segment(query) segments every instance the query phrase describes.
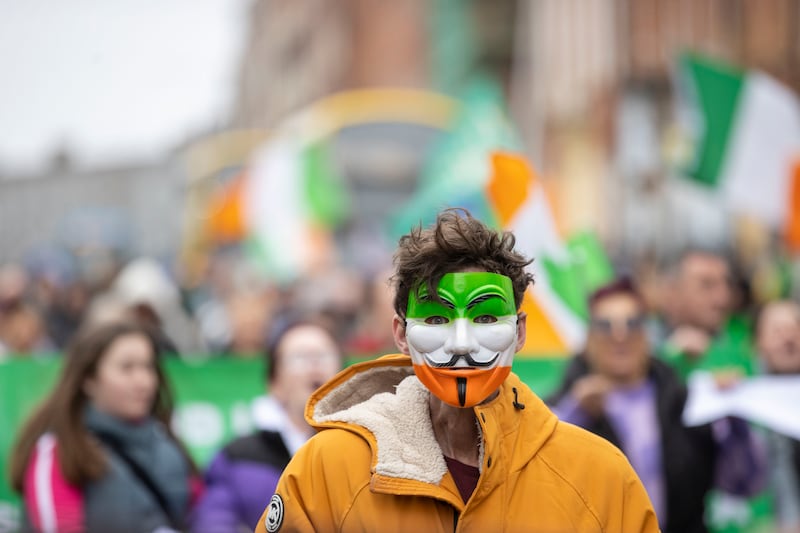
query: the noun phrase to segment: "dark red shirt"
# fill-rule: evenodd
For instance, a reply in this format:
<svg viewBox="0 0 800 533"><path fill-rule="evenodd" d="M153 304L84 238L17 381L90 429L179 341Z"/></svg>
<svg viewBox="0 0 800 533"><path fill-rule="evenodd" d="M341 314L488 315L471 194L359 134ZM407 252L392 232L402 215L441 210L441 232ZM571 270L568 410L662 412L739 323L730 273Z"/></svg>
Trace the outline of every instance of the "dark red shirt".
<svg viewBox="0 0 800 533"><path fill-rule="evenodd" d="M464 502L466 503L476 488L480 473L478 468L460 462L445 455L445 460L449 470L461 495Z"/></svg>

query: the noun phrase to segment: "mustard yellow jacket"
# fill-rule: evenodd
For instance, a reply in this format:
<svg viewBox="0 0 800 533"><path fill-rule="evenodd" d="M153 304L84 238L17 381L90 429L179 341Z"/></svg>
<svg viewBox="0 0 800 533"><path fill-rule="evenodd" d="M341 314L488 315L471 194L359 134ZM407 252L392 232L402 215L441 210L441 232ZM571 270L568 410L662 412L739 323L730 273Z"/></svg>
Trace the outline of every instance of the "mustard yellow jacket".
<svg viewBox="0 0 800 533"><path fill-rule="evenodd" d="M464 503L435 440L429 413L429 391L415 378L408 356L393 355L349 367L311 396L306 408L306 419L320 431L296 454L284 472L255 533L280 531L299 532L538 532L545 533L582 532L637 533L658 531L657 520L645 490L623 454L608 442L577 427L559 421L528 387L513 373L505 380L496 399L474 408L482 437L480 477L472 497Z"/></svg>

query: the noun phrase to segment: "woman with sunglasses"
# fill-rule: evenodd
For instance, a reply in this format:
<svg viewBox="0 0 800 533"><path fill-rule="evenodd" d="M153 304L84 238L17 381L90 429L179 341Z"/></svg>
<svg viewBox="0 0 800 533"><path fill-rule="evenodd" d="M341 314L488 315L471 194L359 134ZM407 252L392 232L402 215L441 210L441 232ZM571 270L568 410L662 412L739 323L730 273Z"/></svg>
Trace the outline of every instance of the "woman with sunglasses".
<svg viewBox="0 0 800 533"><path fill-rule="evenodd" d="M708 425L690 428L683 425L681 418L687 395L686 389L674 371L663 362L652 357L645 329L645 304L631 279L621 278L597 290L589 299L590 322L585 350L569 363L559 390L549 403L560 419L582 427L605 438L622 449L641 479L652 502L664 533L698 533L707 531L704 519L706 493L714 486L735 495L750 496L763 486L765 460L753 441L747 424L742 420L725 418Z"/></svg>

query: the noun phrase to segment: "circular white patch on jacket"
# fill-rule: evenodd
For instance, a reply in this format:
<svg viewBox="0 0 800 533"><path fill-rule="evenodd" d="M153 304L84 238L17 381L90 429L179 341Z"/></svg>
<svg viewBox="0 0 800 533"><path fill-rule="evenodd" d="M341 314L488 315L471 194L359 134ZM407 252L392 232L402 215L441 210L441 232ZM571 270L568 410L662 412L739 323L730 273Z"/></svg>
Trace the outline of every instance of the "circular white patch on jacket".
<svg viewBox="0 0 800 533"><path fill-rule="evenodd" d="M284 516L284 505L281 496L277 494L274 494L271 499L268 507L268 511L265 517L265 523L266 531L270 533L278 532L282 524Z"/></svg>

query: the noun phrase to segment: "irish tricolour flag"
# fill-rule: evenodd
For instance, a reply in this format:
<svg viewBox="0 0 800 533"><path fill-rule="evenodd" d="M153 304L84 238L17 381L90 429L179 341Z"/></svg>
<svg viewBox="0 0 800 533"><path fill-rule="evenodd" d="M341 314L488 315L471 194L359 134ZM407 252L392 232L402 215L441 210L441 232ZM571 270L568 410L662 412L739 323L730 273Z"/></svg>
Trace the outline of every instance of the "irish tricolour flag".
<svg viewBox="0 0 800 533"><path fill-rule="evenodd" d="M679 62L679 91L683 98L684 124L689 124L693 139L693 156L686 173L701 183L718 188L723 199L733 213L749 215L784 233L790 246L800 251L800 101L790 89L764 73L744 70L693 55L685 55Z"/></svg>
<svg viewBox="0 0 800 533"><path fill-rule="evenodd" d="M528 318L526 343L521 352L525 356L549 356L568 355L582 348L585 340L587 313L586 300L589 293L612 277L612 269L601 243L591 231L584 231L564 237L559 231L543 181L521 153L519 140L505 113L501 90L484 80L480 80L466 90L452 129L429 156L413 197L393 216L392 231L395 239L417 225L428 226L442 209L448 207L466 208L476 217L494 228L513 232L516 238L516 249L534 261L530 268L536 283L526 292L522 307Z"/></svg>
<svg viewBox="0 0 800 533"><path fill-rule="evenodd" d="M580 288L579 303L584 304L588 287L583 287L578 271L572 264L573 257L567 244L560 236L542 183L522 156L506 152L495 152L490 155L491 169L482 194L499 227L514 233L516 240L516 250L536 260L533 267L536 279L535 285L526 292L521 310L527 314L527 337L523 352L529 354L552 355L573 353L582 347L585 335L585 317L581 316L580 309L571 304L568 292L558 290L568 286Z"/></svg>

